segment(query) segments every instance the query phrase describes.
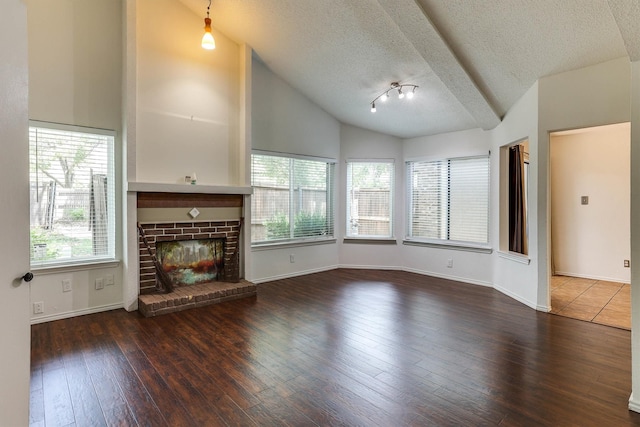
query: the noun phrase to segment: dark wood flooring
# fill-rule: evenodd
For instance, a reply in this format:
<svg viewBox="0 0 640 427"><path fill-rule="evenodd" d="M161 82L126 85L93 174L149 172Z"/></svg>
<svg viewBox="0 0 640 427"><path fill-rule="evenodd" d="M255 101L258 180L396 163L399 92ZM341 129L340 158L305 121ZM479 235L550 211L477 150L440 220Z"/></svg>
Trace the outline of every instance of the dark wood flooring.
<svg viewBox="0 0 640 427"><path fill-rule="evenodd" d="M537 312L491 289L408 273L343 269L258 285L258 296L151 318L118 310L32 326L31 425L74 426L206 426L210 425L273 426L357 425L362 426L617 426L640 425L640 415L626 409L630 392L630 331Z"/></svg>

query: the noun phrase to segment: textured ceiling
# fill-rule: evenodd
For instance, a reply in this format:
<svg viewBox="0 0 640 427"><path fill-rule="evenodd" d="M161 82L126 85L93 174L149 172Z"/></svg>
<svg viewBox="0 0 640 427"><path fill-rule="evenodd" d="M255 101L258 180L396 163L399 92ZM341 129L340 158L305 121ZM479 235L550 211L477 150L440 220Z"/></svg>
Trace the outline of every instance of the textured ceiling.
<svg viewBox="0 0 640 427"><path fill-rule="evenodd" d="M405 138L480 127L486 129L494 128L506 112L540 77L587 66L625 56L640 60L640 6L637 0L359 0L212 0L211 17L215 28L238 42L247 42L270 69L341 122ZM387 103L376 103L377 113L370 113L370 102L394 81L420 85L413 100L391 98ZM204 17L208 0L180 0L197 14Z"/></svg>

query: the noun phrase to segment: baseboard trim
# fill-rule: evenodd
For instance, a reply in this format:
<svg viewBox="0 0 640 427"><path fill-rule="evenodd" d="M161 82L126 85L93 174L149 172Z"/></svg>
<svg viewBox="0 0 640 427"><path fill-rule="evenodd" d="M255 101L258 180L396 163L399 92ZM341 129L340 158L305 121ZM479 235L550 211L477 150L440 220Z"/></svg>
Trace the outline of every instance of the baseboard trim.
<svg viewBox="0 0 640 427"><path fill-rule="evenodd" d="M500 286L494 285L493 287L500 292L513 299L535 310L540 311L548 311L548 309L543 306L539 306L534 302L529 301L506 289Z"/></svg>
<svg viewBox="0 0 640 427"><path fill-rule="evenodd" d="M628 409L632 411L640 413L640 402L634 400L633 393L630 396L628 405Z"/></svg>
<svg viewBox="0 0 640 427"><path fill-rule="evenodd" d="M402 271L414 273L428 276L450 280L464 283L482 286L487 287L493 287L493 283L478 280L470 279L462 277L451 275L444 274L423 270L405 267L401 269Z"/></svg>
<svg viewBox="0 0 640 427"><path fill-rule="evenodd" d="M588 279L602 281L617 282L619 283L630 284L630 281L618 278L614 278L597 276L587 275L576 273L560 271L555 271L555 275L567 276Z"/></svg>
<svg viewBox="0 0 640 427"><path fill-rule="evenodd" d="M301 276L316 273L338 269L338 265L329 266L313 269L298 271L284 274L280 275L272 276L259 279L250 279L251 282L257 285L263 283L279 280Z"/></svg>
<svg viewBox="0 0 640 427"><path fill-rule="evenodd" d="M31 325L70 318L79 316L84 315L97 313L107 311L124 308L124 302L119 303L106 305L88 308L86 309L76 310L39 317L31 319L30 323Z"/></svg>
<svg viewBox="0 0 640 427"><path fill-rule="evenodd" d="M337 268L351 269L374 270L385 270L398 271L402 271L404 270L400 267L396 266L389 266L367 265L361 265L343 264L339 264Z"/></svg>

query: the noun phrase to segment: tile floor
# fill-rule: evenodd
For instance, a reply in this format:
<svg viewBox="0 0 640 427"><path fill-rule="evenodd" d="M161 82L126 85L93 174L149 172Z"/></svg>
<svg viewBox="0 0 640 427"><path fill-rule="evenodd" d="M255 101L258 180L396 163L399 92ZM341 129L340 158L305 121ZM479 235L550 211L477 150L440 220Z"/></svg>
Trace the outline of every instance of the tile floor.
<svg viewBox="0 0 640 427"><path fill-rule="evenodd" d="M630 330L631 324L631 304L630 285L621 283L564 276L553 276L551 282L551 313L601 324Z"/></svg>

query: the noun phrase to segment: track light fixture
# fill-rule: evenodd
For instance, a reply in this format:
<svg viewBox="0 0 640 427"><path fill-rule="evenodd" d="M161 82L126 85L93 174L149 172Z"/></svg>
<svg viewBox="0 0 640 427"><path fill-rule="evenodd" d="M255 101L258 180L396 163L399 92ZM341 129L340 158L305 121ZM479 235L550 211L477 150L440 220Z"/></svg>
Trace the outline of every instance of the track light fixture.
<svg viewBox="0 0 640 427"><path fill-rule="evenodd" d="M215 41L212 35L211 31L211 20L209 17L209 13L211 4L211 0L209 0L209 4L207 8L206 17L204 20L205 22L205 32L202 38L201 46L205 49L210 50L215 49Z"/></svg>
<svg viewBox="0 0 640 427"><path fill-rule="evenodd" d="M405 94L407 99L413 99L416 90L419 86L412 84L401 84L397 82L392 82L389 88L384 91L374 99L371 103L371 112L374 113L377 111L375 104L376 101L380 100L381 102L385 102L389 97L389 92L396 91L398 92L398 98L401 99L405 98ZM403 88L407 88L407 92L403 91Z"/></svg>

